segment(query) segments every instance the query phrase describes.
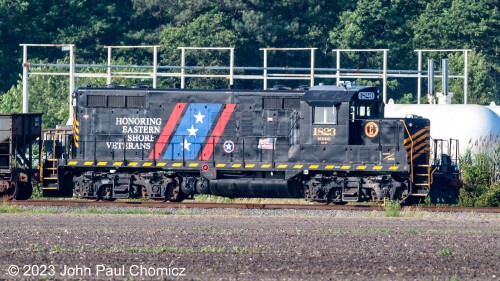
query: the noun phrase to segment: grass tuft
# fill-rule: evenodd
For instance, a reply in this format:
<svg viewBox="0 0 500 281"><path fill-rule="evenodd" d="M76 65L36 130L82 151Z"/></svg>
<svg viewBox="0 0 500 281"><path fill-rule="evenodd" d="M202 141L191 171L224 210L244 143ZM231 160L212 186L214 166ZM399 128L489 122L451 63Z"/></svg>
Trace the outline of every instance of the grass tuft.
<svg viewBox="0 0 500 281"><path fill-rule="evenodd" d="M384 206L385 208L385 213L386 217L399 217L400 215L400 211L401 205L400 207L400 202L396 200L389 200L391 201L386 201Z"/></svg>
<svg viewBox="0 0 500 281"><path fill-rule="evenodd" d="M17 213L21 212L19 208L15 205L9 205L5 202L3 202L0 206L0 213Z"/></svg>
<svg viewBox="0 0 500 281"><path fill-rule="evenodd" d="M436 255L441 256L448 256L452 255L452 251L449 249L445 248L443 249L442 249L436 252Z"/></svg>

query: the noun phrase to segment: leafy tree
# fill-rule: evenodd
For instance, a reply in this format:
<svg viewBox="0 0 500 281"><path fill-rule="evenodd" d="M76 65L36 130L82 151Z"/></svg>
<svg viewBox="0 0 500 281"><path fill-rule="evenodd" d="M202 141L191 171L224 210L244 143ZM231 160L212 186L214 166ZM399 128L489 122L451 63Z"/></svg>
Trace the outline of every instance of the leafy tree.
<svg viewBox="0 0 500 281"><path fill-rule="evenodd" d="M67 76L50 76L32 75L29 79L29 89L28 112L39 112L44 114L42 118L44 128L54 128L58 125L66 124L69 114L69 81ZM11 87L12 88L0 97L0 112L22 112L22 77L20 76L17 84ZM75 81L77 85L104 85L103 78L79 78ZM36 68L32 70L35 72L62 72L67 70L51 67L49 68ZM95 72L95 69L85 69L78 72Z"/></svg>
<svg viewBox="0 0 500 281"><path fill-rule="evenodd" d="M43 128L55 128L56 125L65 124L69 114L69 85L68 80L59 76L32 76L30 79L29 99L28 103L29 107L29 112L39 112L44 113L43 118ZM21 80L1 97L0 112L22 112L22 82Z"/></svg>
<svg viewBox="0 0 500 281"><path fill-rule="evenodd" d="M2 64L2 68L0 68L0 75L3 79L0 79L0 93L4 90L9 88L13 84L19 75L15 70L21 70L22 53L20 53L20 48L18 44L18 39L23 33L25 31L23 26L24 22L23 14L28 10L28 2L21 0L0 0L0 63Z"/></svg>
<svg viewBox="0 0 500 281"><path fill-rule="evenodd" d="M338 48L349 49L391 49L388 53L390 63L389 68L409 69L414 68L416 57L413 53L413 48L412 44L408 44L413 36L410 25L417 15L420 7L419 3L415 1L385 0L359 0L354 9L343 11L340 16L340 23L331 30L329 34L329 40L332 45ZM376 55L372 53L347 53L343 54L343 60L357 68L371 68L382 69L382 54L381 52ZM393 80L392 85L390 89L397 92L408 92L415 89L403 87L405 85L414 86L407 83L402 86L398 80ZM395 99L399 98L396 94ZM399 58L395 61L393 58Z"/></svg>
<svg viewBox="0 0 500 281"><path fill-rule="evenodd" d="M164 29L161 35L161 40L163 47L162 63L165 65L180 65L181 57L181 53L175 46L217 47L234 47L237 45L243 44L245 40L241 38L238 34L229 29L230 22L230 18L220 12L212 11L201 15L190 23L184 26L176 27L168 27ZM206 66L229 65L229 53L226 51L219 52L215 51L201 51L193 52L192 50L187 58L186 64L191 65ZM196 83L191 80L191 87L211 88L214 87L223 87L223 81L219 81L216 85L204 83Z"/></svg>
<svg viewBox="0 0 500 281"><path fill-rule="evenodd" d="M424 10L413 24L414 34L413 42L417 48L469 48L476 52L470 57L471 72L471 84L472 96L470 102L485 103L492 100L500 101L500 66L498 46L500 42L500 13L498 0L479 0L475 1L461 0L440 0L427 3ZM463 94L462 89L455 92Z"/></svg>

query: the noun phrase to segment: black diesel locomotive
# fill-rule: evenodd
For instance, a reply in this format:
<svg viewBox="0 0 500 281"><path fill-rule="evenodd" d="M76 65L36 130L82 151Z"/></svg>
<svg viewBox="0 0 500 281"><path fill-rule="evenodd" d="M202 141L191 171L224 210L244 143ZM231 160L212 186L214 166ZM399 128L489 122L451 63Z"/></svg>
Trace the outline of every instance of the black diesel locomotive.
<svg viewBox="0 0 500 281"><path fill-rule="evenodd" d="M457 203L461 180L455 162L445 153L435 153L431 164L430 120L418 117L398 118L384 118L384 107L376 87L341 87L320 85L307 90L274 90L261 91L239 90L195 90L128 88L78 88L73 95L74 121L71 134L64 136L64 129L46 132L42 149L44 160L40 170L43 196L73 196L106 200L143 197L167 201L181 201L197 194L211 194L229 197L302 198L312 201L341 203L390 199L410 203L430 195L432 202Z"/></svg>

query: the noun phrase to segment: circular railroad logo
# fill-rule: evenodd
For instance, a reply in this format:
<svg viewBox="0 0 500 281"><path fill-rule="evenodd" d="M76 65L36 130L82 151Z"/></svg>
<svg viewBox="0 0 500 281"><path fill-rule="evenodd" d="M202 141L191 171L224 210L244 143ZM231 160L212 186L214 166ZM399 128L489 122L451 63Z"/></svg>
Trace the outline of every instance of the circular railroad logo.
<svg viewBox="0 0 500 281"><path fill-rule="evenodd" d="M234 146L235 148L234 142L230 140L228 140L224 142L223 147L224 151L227 153L232 153L234 150Z"/></svg>
<svg viewBox="0 0 500 281"><path fill-rule="evenodd" d="M376 137L379 131L379 129L378 124L374 122L367 122L364 129L366 136L367 136L371 138Z"/></svg>

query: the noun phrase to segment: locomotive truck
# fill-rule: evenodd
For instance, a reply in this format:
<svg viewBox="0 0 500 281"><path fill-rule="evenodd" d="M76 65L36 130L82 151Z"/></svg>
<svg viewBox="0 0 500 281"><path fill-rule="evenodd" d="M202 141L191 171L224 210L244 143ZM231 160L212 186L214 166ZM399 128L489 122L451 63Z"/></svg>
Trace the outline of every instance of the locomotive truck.
<svg viewBox="0 0 500 281"><path fill-rule="evenodd" d="M433 203L457 203L461 183L457 158L451 148L459 145L453 140L431 140L429 120L416 116L400 118L384 118L384 106L377 88L358 86L349 87L320 85L304 90L201 90L110 87L79 87L73 94L74 121L71 129L48 130L43 134L39 161L42 195L48 197L76 197L111 201L120 198L145 198L176 202L193 198L197 194L210 194L228 197L303 198L309 201L342 204L347 202L374 201L389 199L411 204L429 196ZM14 175L9 181L14 182L18 180Z"/></svg>

